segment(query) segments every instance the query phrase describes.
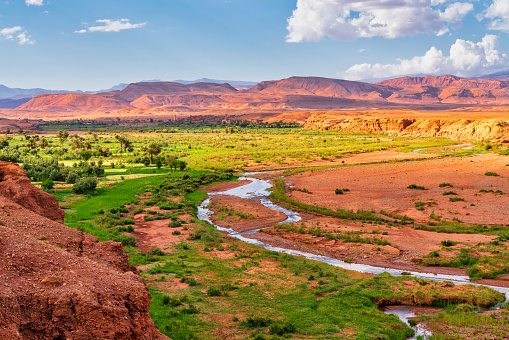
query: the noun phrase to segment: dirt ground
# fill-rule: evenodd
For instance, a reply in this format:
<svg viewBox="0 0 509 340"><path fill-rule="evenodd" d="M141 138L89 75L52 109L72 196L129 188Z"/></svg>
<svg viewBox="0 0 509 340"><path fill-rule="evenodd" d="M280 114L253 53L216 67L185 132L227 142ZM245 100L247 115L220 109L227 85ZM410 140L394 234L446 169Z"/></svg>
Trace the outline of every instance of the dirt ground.
<svg viewBox="0 0 509 340"><path fill-rule="evenodd" d="M413 218L418 222L427 222L432 211L437 215L449 220L457 219L470 224L509 224L507 213L509 202L509 157L492 154L485 154L471 157L430 159L412 162L385 164L364 165L303 172L287 178L287 185L299 189L307 189L310 193L291 191L291 197L298 201L309 204L323 206L334 209L341 208L346 209L381 210L404 215ZM416 209L415 202L425 202L425 209L421 211ZM412 184L425 187L425 190L406 189ZM346 188L350 190L341 195L334 194L337 188L341 189ZM454 187L438 187L443 182L451 183ZM451 197L461 198L465 201L449 202ZM501 190L503 194L491 192L480 192L481 189L494 191ZM485 172L494 172L500 176L486 176ZM457 195L443 195L448 191L453 191Z"/></svg>
<svg viewBox="0 0 509 340"><path fill-rule="evenodd" d="M186 230L186 222L180 228L172 228L168 227L170 219L147 221L143 220L147 213L141 213L134 216L135 226L135 230L134 234L139 247L144 251L150 251L156 248L165 249L171 245L177 244L187 239L191 230ZM158 207L149 207L144 210L152 210L161 213L166 213ZM178 217L185 222L192 216L183 215ZM177 230L180 232L180 235L173 235L172 233Z"/></svg>

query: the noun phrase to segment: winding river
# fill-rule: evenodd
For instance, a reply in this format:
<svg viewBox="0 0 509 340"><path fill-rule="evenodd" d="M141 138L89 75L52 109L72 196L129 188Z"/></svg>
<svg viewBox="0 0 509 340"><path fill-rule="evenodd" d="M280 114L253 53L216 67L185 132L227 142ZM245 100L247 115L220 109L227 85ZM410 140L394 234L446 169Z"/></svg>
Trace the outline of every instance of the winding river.
<svg viewBox="0 0 509 340"><path fill-rule="evenodd" d="M302 220L298 213L281 207L273 203L268 197L271 194L269 190L272 186L269 181L256 178L252 176L260 173L255 172L251 173L245 173L239 180L251 181L243 186L220 192L209 193L209 197L198 207L198 218L202 220L206 221L215 226L218 230L226 232L231 236L248 243L260 246L268 250L294 255L302 256L308 259L322 262L345 269L364 273L379 274L386 272L395 276L401 276L403 272L408 276L425 279L436 281L450 281L456 284L470 284L481 286L480 284L474 284L470 282L468 276L450 275L419 272L409 272L396 269L353 263L349 263L333 258L294 250L271 246L255 239L244 237L244 235L257 232L259 229L252 230L244 232L237 232L231 229L218 226L213 223L211 219L212 212L207 208L210 203L210 196L215 195L226 195L246 199L255 199L260 201L265 207L282 212L287 215L287 219L280 223L292 223ZM416 316L407 307L385 312L388 314L395 314L404 322L409 326L408 319ZM415 339L419 336L426 338L432 334L423 328L419 324L413 328L416 335L410 339ZM483 285L505 294L507 300L509 296L509 288Z"/></svg>

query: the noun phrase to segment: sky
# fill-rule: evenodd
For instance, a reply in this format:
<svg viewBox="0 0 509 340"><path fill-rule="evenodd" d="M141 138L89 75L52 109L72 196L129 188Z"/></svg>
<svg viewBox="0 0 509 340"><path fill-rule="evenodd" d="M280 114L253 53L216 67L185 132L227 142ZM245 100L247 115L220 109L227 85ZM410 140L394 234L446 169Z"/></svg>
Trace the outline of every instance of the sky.
<svg viewBox="0 0 509 340"><path fill-rule="evenodd" d="M377 79L416 74L475 76L509 69L509 0L216 0L0 0L0 83L10 87L70 90L100 90L122 83L156 79L162 80L211 78L216 79L254 81L281 79L293 76L315 76L356 80Z"/></svg>

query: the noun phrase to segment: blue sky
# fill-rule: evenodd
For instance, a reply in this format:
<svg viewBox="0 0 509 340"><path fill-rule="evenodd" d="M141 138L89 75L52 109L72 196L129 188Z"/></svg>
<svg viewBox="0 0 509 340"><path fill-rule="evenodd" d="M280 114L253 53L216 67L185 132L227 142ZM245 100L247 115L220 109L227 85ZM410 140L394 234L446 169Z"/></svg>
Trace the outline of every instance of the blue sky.
<svg viewBox="0 0 509 340"><path fill-rule="evenodd" d="M465 76L484 74L509 69L508 49L509 35L509 0L470 1L466 0L146 0L49 0L10 0L0 3L0 83L9 87L96 90L120 83L154 79L166 80L207 78L257 81L283 78L296 75L356 79L382 78L415 73L438 74L450 73Z"/></svg>

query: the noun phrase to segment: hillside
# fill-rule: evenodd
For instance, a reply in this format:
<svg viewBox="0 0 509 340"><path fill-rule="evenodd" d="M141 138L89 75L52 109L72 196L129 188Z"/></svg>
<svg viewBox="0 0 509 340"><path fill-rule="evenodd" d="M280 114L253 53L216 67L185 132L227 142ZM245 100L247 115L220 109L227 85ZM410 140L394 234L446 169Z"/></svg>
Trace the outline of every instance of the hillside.
<svg viewBox="0 0 509 340"><path fill-rule="evenodd" d="M70 93L71 94L42 95L38 95L28 102L17 108L23 110L52 111L84 111L88 112L93 111L104 111L117 110L128 106L128 103L124 101L97 95Z"/></svg>

